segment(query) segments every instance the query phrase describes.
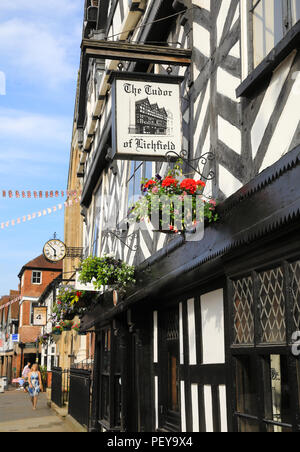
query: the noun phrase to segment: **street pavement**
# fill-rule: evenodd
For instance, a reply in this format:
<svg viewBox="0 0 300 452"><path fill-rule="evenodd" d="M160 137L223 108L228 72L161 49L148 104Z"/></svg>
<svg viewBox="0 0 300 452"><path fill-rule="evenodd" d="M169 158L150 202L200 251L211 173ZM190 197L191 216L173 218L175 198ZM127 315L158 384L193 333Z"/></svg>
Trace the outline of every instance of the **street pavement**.
<svg viewBox="0 0 300 452"><path fill-rule="evenodd" d="M77 432L76 427L69 422L61 418L52 410L48 407L46 394L44 393L40 395L38 403L37 410L33 411L29 395L21 391L11 390L0 395L0 432L55 432L59 433L64 432Z"/></svg>

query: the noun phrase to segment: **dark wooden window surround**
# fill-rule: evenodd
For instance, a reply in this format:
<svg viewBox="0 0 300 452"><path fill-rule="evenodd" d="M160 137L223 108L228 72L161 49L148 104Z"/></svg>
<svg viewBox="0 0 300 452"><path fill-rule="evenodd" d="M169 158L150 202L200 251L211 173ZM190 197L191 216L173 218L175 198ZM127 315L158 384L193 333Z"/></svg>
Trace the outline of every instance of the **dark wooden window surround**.
<svg viewBox="0 0 300 452"><path fill-rule="evenodd" d="M300 45L300 21L298 21L278 44L274 48L269 54L249 75L236 90L237 97L251 97L261 83L263 83L270 77L276 68L294 49L299 49Z"/></svg>

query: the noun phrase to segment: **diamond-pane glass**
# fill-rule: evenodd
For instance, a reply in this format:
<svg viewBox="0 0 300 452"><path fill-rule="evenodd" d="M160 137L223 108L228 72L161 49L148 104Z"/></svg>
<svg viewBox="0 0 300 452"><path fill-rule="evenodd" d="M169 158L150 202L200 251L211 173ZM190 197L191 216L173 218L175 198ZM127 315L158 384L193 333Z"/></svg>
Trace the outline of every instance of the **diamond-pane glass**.
<svg viewBox="0 0 300 452"><path fill-rule="evenodd" d="M176 310L169 311L166 316L165 319L165 323L166 337L167 341L174 341L179 339L179 313L178 309L174 309Z"/></svg>
<svg viewBox="0 0 300 452"><path fill-rule="evenodd" d="M234 330L235 338L234 343L238 345L249 344L254 344L254 327L253 304L253 285L252 278L248 278L244 278L233 282L234 293L233 297L234 311Z"/></svg>
<svg viewBox="0 0 300 452"><path fill-rule="evenodd" d="M261 309L260 320L262 335L260 340L264 343L286 343L286 337L285 307L284 290L284 277L282 267L268 271L259 274L260 285L259 294L259 300Z"/></svg>
<svg viewBox="0 0 300 452"><path fill-rule="evenodd" d="M298 261L290 265L291 271L291 291L293 299L293 317L294 325L296 330L300 330L300 261Z"/></svg>

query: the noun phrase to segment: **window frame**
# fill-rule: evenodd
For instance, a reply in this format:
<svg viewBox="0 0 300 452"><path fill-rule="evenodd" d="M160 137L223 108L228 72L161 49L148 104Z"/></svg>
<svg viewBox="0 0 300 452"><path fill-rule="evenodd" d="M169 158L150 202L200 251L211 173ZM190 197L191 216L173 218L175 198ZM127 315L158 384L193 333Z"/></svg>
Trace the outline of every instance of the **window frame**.
<svg viewBox="0 0 300 452"><path fill-rule="evenodd" d="M152 165L151 178L153 175L153 162L147 161L130 161L128 167L128 176L126 182L127 202L127 206L128 210L132 205L131 201L137 197L138 195L140 196L141 194L140 189L138 193L133 193L133 197L134 198L130 197L130 185L131 181L134 181L134 188L136 184L137 184L140 188L142 179L146 178L147 174L147 164L151 164ZM141 167L141 177L139 182L135 182L136 178L136 176ZM132 170L133 165L134 166L134 170L132 172Z"/></svg>
<svg viewBox="0 0 300 452"><path fill-rule="evenodd" d="M253 15L252 11L253 5L257 0L246 0L240 5L241 25L241 52L242 82L236 91L237 97L245 96L250 97L253 90L255 90L258 84L265 82L275 69L294 49L298 49L300 34L300 19L293 24L293 20L291 10L291 0L281 0L282 3L288 1L287 7L283 8L286 12L283 16L283 29L286 29L283 37L256 67L254 65L254 48ZM284 20L288 25L284 26Z"/></svg>
<svg viewBox="0 0 300 452"><path fill-rule="evenodd" d="M42 271L40 271L32 270L31 279L31 283L34 285L41 285L42 283ZM34 282L34 278L38 279L37 278L37 276L34 277L34 274L39 274L40 276L39 275L40 282Z"/></svg>
<svg viewBox="0 0 300 452"><path fill-rule="evenodd" d="M98 256L99 247L101 238L101 223L102 219L101 215L103 212L103 183L102 178L94 192L93 200L92 231L92 241L90 251L94 257Z"/></svg>
<svg viewBox="0 0 300 452"><path fill-rule="evenodd" d="M179 316L179 304L177 304L166 311L159 311L158 320L158 334L160 347L158 351L159 369L159 376L158 376L160 388L167 388L167 391L163 390L159 391L159 397L158 404L159 406L158 431L178 432L181 428L181 423L180 374L180 344L179 331L180 325ZM178 402L178 411L173 411L170 407L173 395L172 392L173 389L169 365L169 359L172 354L172 350L177 346L177 362L176 379ZM178 338L168 341L166 327L171 312L177 315L178 325Z"/></svg>
<svg viewBox="0 0 300 452"><path fill-rule="evenodd" d="M263 0L250 0L250 5L252 2L252 6L249 11L249 15L250 25L251 35L252 39L250 41L250 46L251 64L250 68L253 70L258 67L260 63L267 58L268 56L276 47L287 35L297 22L293 25L292 6L291 0L276 0L281 1L282 17L282 31L283 35L281 39L277 42L268 54L263 57L262 61L255 66L254 59L254 44L255 46L254 37L254 15L256 9Z"/></svg>
<svg viewBox="0 0 300 452"><path fill-rule="evenodd" d="M300 407L300 382L297 383L297 371L300 372L299 360L292 355L291 350L291 340L292 334L295 330L295 326L293 316L293 309L294 305L293 296L290 288L291 280L291 266L300 259L292 258L294 259L278 261L272 265L265 266L250 272L245 271L241 274L228 278L228 295L229 317L231 319L230 332L230 341L229 348L231 357L233 389L232 391L233 399L233 421L234 431L239 431L238 423L241 419L256 423L260 432L267 432L269 427L278 426L284 429L288 428L292 431L299 432ZM260 340L261 335L260 318L261 313L259 303L259 278L257 274L277 268L282 267L284 275L284 290L285 316L286 342L281 344L277 343L262 343ZM280 423L266 418L265 412L266 394L264 390L263 365L263 360L272 355L279 355L287 357L289 386L292 395L297 394L291 401L291 424ZM234 322L235 318L234 303L234 281L249 277L250 274L254 282L252 286L253 295L254 339L254 344L235 344L236 332ZM238 412L238 397L237 393L238 389L236 381L237 375L237 360L243 356L247 356L254 360L257 371L254 376L255 381L256 393L258 400L258 410L256 414L248 414Z"/></svg>

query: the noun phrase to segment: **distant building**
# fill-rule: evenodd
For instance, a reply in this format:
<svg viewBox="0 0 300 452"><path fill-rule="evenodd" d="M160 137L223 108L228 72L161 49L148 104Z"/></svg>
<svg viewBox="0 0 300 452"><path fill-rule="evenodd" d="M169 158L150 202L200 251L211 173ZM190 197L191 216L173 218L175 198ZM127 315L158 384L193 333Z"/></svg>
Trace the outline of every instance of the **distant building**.
<svg viewBox="0 0 300 452"><path fill-rule="evenodd" d="M12 339L12 335L18 334L19 312L19 292L11 289L10 295L1 297L0 300L0 376L6 376L10 382L16 375L16 368L14 352L15 344Z"/></svg>
<svg viewBox="0 0 300 452"><path fill-rule="evenodd" d="M19 347L18 354L19 358L17 366L19 370L24 364L24 362L28 361L32 363L36 361L38 351L35 344L36 339L41 333L41 327L33 326L33 310L35 306L38 306L40 297L48 285L62 273L62 262L56 263L52 263L46 260L43 255L41 255L23 266L18 276L19 276L21 284L20 293L20 304L19 339L21 344L25 344L24 353L22 353Z"/></svg>

